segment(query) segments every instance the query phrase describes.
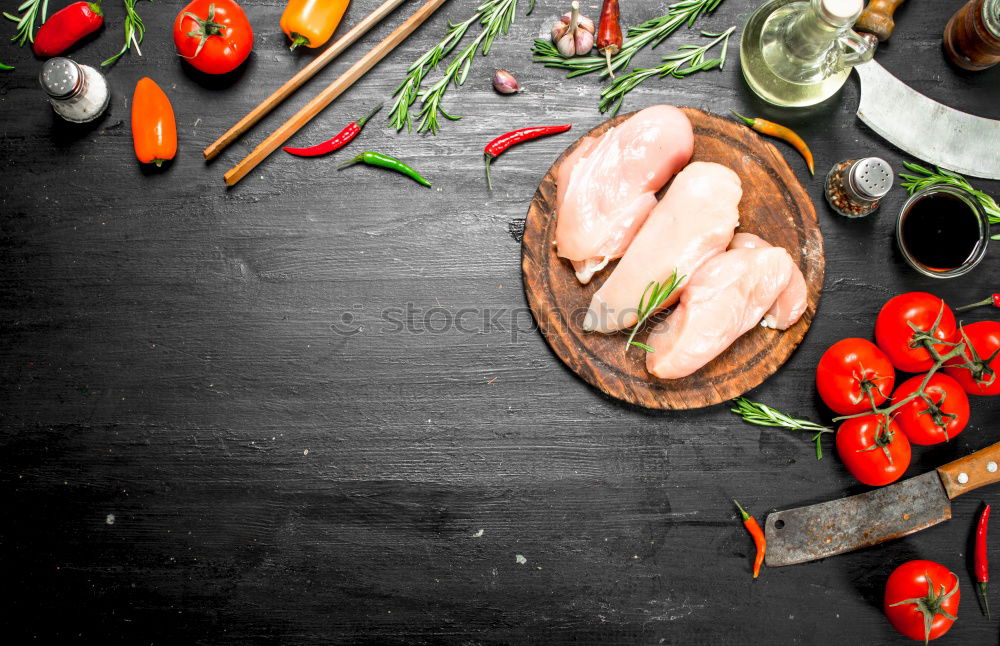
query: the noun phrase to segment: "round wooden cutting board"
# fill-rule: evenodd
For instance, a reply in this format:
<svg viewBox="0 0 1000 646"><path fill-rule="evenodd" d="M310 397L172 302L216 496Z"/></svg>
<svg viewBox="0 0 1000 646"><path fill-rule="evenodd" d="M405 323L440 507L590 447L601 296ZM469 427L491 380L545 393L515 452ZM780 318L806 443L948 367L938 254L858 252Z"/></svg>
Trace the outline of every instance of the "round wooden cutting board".
<svg viewBox="0 0 1000 646"><path fill-rule="evenodd" d="M624 353L628 330L610 335L582 331L582 321L591 298L617 264L612 262L587 285L579 285L568 261L557 257L554 245L556 218L556 177L561 163L586 138L599 136L632 115L621 115L599 125L571 145L551 167L540 184L528 211L522 245L522 272L527 299L542 333L559 358L584 380L612 397L649 408L688 409L716 404L745 393L776 372L802 340L815 314L823 282L824 260L821 234L812 202L778 149L748 128L733 121L692 108L683 108L695 130L694 161L713 161L730 167L740 175L743 188L738 231L756 233L773 245L786 248L803 272L809 289L807 310L798 323L783 332L757 326L738 339L729 349L695 373L683 379L662 380L646 373L644 351L635 347ZM644 341L648 329L666 314L660 312L635 338Z"/></svg>

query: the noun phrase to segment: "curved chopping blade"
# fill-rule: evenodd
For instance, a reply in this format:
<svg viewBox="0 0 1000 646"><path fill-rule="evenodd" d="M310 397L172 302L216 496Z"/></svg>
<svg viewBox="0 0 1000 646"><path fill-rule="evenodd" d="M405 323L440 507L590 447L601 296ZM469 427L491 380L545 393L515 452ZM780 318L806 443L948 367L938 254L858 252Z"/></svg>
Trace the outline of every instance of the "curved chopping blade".
<svg viewBox="0 0 1000 646"><path fill-rule="evenodd" d="M951 504L936 470L905 481L846 498L769 514L765 522L765 535L767 543L765 562L770 567L789 565L810 561L870 546L916 532L951 518Z"/></svg>
<svg viewBox="0 0 1000 646"><path fill-rule="evenodd" d="M1000 121L983 118L950 108L915 91L893 76L874 60L855 67L861 80L861 98L857 116L882 137L913 156L925 161L959 173L990 179L1000 179Z"/></svg>

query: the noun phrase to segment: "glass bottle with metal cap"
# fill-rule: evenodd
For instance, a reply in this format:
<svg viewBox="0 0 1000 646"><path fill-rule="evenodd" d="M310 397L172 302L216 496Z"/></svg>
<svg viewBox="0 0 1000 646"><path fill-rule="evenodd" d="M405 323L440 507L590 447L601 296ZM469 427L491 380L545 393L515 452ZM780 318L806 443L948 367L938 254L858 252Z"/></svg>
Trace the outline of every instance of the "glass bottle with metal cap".
<svg viewBox="0 0 1000 646"><path fill-rule="evenodd" d="M890 190L893 183L893 171L887 162L877 156L868 158L845 160L833 166L827 176L825 188L826 199L832 208L841 215L852 218L866 216L878 208L881 200Z"/></svg>
<svg viewBox="0 0 1000 646"><path fill-rule="evenodd" d="M44 63L39 75L39 82L47 94L54 111L65 120L76 123L86 123L99 117L107 108L110 100L110 92L106 80L102 74L92 67L79 64L68 58L55 56Z"/></svg>

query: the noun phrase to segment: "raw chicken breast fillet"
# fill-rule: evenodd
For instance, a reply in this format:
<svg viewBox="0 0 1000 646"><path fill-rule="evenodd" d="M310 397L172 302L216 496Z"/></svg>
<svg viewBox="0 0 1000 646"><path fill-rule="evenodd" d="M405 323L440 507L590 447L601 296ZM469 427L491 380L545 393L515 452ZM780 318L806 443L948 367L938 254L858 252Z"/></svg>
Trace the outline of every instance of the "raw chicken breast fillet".
<svg viewBox="0 0 1000 646"><path fill-rule="evenodd" d="M808 289L804 276L798 266L793 262L794 269L788 285L765 315L760 325L780 330L784 330L796 323L805 311L808 304ZM741 232L735 235L729 245L729 249L744 248L762 248L771 247L770 243L753 234Z"/></svg>
<svg viewBox="0 0 1000 646"><path fill-rule="evenodd" d="M657 105L642 110L598 138L586 139L562 164L557 176L557 218L555 241L558 256L571 260L579 282L585 284L611 260L621 257L656 203L655 194L689 161L693 151L693 131L690 122L680 109L667 105Z"/></svg>
<svg viewBox="0 0 1000 646"><path fill-rule="evenodd" d="M609 277L593 297L583 325L584 329L608 333L634 326L638 321L637 307L650 281L662 282L667 280L676 269L678 277L686 277L683 283L664 301L661 308L669 307L677 301L684 286L699 267L710 258L724 251L739 223L738 205L742 195L741 181L738 175L727 167L711 162L693 162L684 168L674 179L662 200L658 203Z"/></svg>
<svg viewBox="0 0 1000 646"><path fill-rule="evenodd" d="M652 330L645 343L654 349L646 355L646 368L652 374L663 379L678 379L692 374L723 352L740 336L758 324L789 283L795 265L787 251L779 247L748 249L744 248L727 251L710 259L693 276L681 296L679 305L671 315Z"/></svg>

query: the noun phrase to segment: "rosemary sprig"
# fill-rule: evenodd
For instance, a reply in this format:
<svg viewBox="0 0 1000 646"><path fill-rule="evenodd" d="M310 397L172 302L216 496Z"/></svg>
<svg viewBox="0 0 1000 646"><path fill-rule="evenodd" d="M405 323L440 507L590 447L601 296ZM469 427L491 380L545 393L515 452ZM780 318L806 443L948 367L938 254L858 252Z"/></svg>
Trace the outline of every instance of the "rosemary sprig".
<svg viewBox="0 0 1000 646"><path fill-rule="evenodd" d="M142 19L135 9L135 6L139 0L123 0L126 13L124 25L124 42L123 46L119 52L110 58L102 62L100 66L107 66L113 64L133 46L140 57L142 54L140 47L145 31L145 26Z"/></svg>
<svg viewBox="0 0 1000 646"><path fill-rule="evenodd" d="M663 78L669 75L679 79L691 74L716 68L722 69L727 55L729 38L736 27L732 26L724 32L718 33L701 32L701 36L715 38L704 46L690 45L682 45L677 53L663 57L663 63L660 67L646 68L636 68L627 74L620 75L610 84L602 90L599 105L600 112L604 113L610 109L613 115L617 113L626 94L649 78L655 76ZM722 41L722 50L719 58L705 60L705 55L709 50Z"/></svg>
<svg viewBox="0 0 1000 646"><path fill-rule="evenodd" d="M476 13L467 20L460 23L449 23L448 31L444 38L410 65L406 78L394 92L395 100L389 116L389 123L398 131L405 127L410 130L412 126L410 108L418 99L422 104L416 116L421 120L416 131L437 134L439 127L439 114L450 120L457 120L462 117L445 112L440 103L452 83L457 87L463 85L468 75L475 55L482 47L482 56L488 54L497 36L507 33L514 19L518 0L487 0L477 7ZM470 27L477 23L482 24L482 31L446 67L443 77L426 89L420 89L425 78L446 56L451 53L463 38ZM528 13L533 9L534 2L530 3Z"/></svg>
<svg viewBox="0 0 1000 646"><path fill-rule="evenodd" d="M655 351L650 346L633 340L641 327L652 314L656 312L666 299L673 293L685 276L678 277L676 268L667 279L661 283L651 281L644 290L637 309L638 319L629 336L625 349L626 353L631 346L636 346L648 352Z"/></svg>
<svg viewBox="0 0 1000 646"><path fill-rule="evenodd" d="M16 9L21 13L20 17L4 11L3 16L17 24L17 30L11 41L17 42L19 46L23 46L28 42L34 43L34 33L35 23L40 13L39 25L43 24L47 17L47 10L48 0L26 0Z"/></svg>
<svg viewBox="0 0 1000 646"><path fill-rule="evenodd" d="M901 186L911 194L926 187L938 184L944 184L961 188L977 199L982 206L988 217L991 224L1000 224L1000 208L994 198L982 191L974 188L962 175L935 166L934 172L918 164L903 161L904 166L909 170L921 175L914 175L903 173L898 174L902 180ZM1000 239L1000 234L996 234L991 239Z"/></svg>
<svg viewBox="0 0 1000 646"><path fill-rule="evenodd" d="M803 430L816 433L811 439L815 442L817 460L822 458L821 438L823 434L834 432L832 428L803 419L797 419L776 410L764 404L751 401L743 397L737 397L732 401L737 406L730 411L741 416L744 421L757 425L783 428L791 430Z"/></svg>
<svg viewBox="0 0 1000 646"><path fill-rule="evenodd" d="M0 62L0 70L7 71L14 70L15 68L14 66L10 65Z"/></svg>
<svg viewBox="0 0 1000 646"><path fill-rule="evenodd" d="M534 61L549 67L567 70L569 78L598 71L600 77L605 77L612 71L626 68L636 53L648 45L655 47L685 23L689 28L699 16L713 12L723 0L683 0L669 6L667 13L628 29L621 51L611 58L610 69L606 57L594 56L572 57L568 58L561 55L553 44L548 40L536 39L533 47Z"/></svg>

